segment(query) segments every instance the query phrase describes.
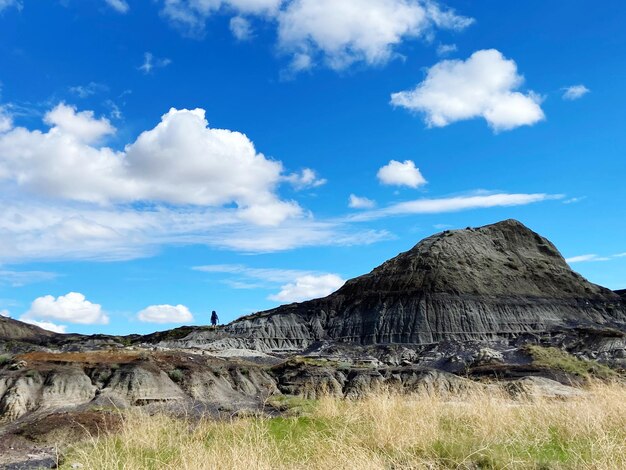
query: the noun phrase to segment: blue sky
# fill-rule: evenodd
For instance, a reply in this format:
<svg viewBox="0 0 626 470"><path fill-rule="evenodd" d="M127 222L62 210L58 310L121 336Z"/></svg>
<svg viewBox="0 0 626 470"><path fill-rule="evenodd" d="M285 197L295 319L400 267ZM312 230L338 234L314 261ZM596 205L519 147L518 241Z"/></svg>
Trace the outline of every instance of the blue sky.
<svg viewBox="0 0 626 470"><path fill-rule="evenodd" d="M183 324L207 324L210 310L217 310L223 322L283 303L324 295L435 232L515 218L552 240L576 269L592 281L614 289L626 288L625 150L626 6L623 2L539 2L384 0L44 0L0 0L0 312L69 332L144 333Z"/></svg>

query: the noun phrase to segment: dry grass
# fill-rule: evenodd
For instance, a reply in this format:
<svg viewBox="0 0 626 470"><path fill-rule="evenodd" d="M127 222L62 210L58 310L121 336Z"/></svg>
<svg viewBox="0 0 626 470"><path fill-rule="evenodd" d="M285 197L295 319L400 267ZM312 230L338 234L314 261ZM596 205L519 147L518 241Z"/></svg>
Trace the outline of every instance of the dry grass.
<svg viewBox="0 0 626 470"><path fill-rule="evenodd" d="M80 462L84 469L178 469L182 470L221 469L400 469L418 468L579 469L626 469L626 387L618 385L595 385L584 397L567 400L550 400L514 401L499 392L476 392L463 396L441 396L382 394L357 401L322 398L305 415L276 418L248 417L225 422L206 421L194 423L161 415L151 416L135 411L126 415L120 433L94 439L69 450L63 469Z"/></svg>

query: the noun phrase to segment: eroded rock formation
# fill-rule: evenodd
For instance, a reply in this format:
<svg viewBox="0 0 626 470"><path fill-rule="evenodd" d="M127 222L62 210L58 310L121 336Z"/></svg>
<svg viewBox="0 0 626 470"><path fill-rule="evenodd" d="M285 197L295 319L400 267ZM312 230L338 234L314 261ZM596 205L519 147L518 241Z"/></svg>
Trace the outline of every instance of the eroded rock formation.
<svg viewBox="0 0 626 470"><path fill-rule="evenodd" d="M410 250L388 261L370 273L348 281L341 289L325 298L280 307L243 318L232 323L218 334L193 332L184 339L188 344L213 342L232 343L245 347L269 350L300 350L317 340L324 339L369 344L401 343L430 344L445 340L467 341L471 340L488 341L513 338L522 334L541 334L557 330L583 326L598 327L610 326L624 329L626 324L626 309L621 295L589 282L571 269L553 244L516 220L502 222L474 229L447 231L426 238Z"/></svg>

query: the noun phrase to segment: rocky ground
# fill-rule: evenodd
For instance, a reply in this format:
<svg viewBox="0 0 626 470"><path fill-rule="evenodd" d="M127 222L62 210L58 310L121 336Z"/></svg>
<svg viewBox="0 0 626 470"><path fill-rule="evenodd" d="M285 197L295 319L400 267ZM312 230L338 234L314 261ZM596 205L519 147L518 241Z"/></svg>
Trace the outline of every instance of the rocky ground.
<svg viewBox="0 0 626 470"><path fill-rule="evenodd" d="M314 399L325 393L348 398L360 398L387 388L409 392L434 393L489 387L503 388L513 396L566 398L584 393L584 384L596 375L606 380L620 380L620 361L612 362L613 370L586 357L593 354L584 344L607 344L615 341L617 332L590 334L587 330L576 337L545 338L545 348L538 339L523 344L466 342L441 343L428 347L393 345L364 346L346 343L318 342L298 354L262 353L253 350L167 349L161 346L129 346L82 352L36 351L14 355L5 364L0 372L0 413L3 425L0 429L0 464L12 468L50 468L56 461L56 446L96 433L114 431L121 410L131 407L141 407L149 412L163 411L188 416L213 416L218 419L244 413L280 414L283 410L277 398L295 396ZM548 345L559 344L563 348L570 347L571 354L564 352L571 364L537 362L528 345L548 351Z"/></svg>

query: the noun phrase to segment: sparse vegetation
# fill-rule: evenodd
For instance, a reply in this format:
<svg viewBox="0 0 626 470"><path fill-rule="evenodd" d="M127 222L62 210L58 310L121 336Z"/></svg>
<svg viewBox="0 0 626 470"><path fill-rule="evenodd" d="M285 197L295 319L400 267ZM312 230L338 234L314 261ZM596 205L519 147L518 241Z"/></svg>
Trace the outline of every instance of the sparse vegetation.
<svg viewBox="0 0 626 470"><path fill-rule="evenodd" d="M119 433L98 437L67 450L64 469L78 462L84 470L95 469L272 469L377 469L440 468L531 469L626 468L626 387L616 384L592 385L585 396L568 400L539 399L515 401L503 393L473 392L458 396L397 395L385 393L358 401L323 398L298 415L272 418L251 416L224 421L203 421L194 423L161 415L153 416L134 410L125 415Z"/></svg>
<svg viewBox="0 0 626 470"><path fill-rule="evenodd" d="M4 354L0 354L0 367L1 367L11 362L12 358L12 356Z"/></svg>
<svg viewBox="0 0 626 470"><path fill-rule="evenodd" d="M115 338L117 341L125 347L129 347L132 346L133 343L131 338L127 336L119 336Z"/></svg>
<svg viewBox="0 0 626 470"><path fill-rule="evenodd" d="M184 372L177 368L175 369L168 371L168 375L172 381L173 381L177 383L183 382L182 381L184 377Z"/></svg>
<svg viewBox="0 0 626 470"><path fill-rule="evenodd" d="M298 415L309 414L313 412L317 406L317 401L315 400L303 398L299 396L283 395L276 395L268 398L267 403L270 406L290 415Z"/></svg>
<svg viewBox="0 0 626 470"><path fill-rule="evenodd" d="M40 374L36 370L30 369L24 373L24 375L25 377L30 378L35 378L39 376Z"/></svg>
<svg viewBox="0 0 626 470"><path fill-rule="evenodd" d="M526 351L533 357L533 363L537 366L560 370L586 379L593 377L603 379L613 379L618 377L617 372L607 366L592 360L586 360L578 358L560 349L553 347L544 347L536 345L526 345Z"/></svg>

